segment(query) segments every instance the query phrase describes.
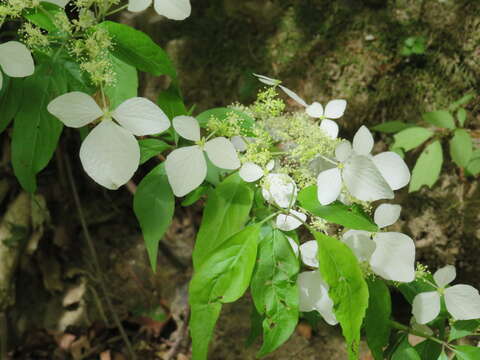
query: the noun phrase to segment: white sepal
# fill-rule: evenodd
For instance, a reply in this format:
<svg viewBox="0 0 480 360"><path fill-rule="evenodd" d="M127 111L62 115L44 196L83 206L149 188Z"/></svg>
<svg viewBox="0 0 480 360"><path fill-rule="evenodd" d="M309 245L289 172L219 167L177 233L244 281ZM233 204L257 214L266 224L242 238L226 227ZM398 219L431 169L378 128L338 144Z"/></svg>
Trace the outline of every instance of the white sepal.
<svg viewBox="0 0 480 360"><path fill-rule="evenodd" d="M401 206L394 204L381 204L376 208L374 215L374 222L379 226L377 227L382 228L393 224L399 219L401 211Z"/></svg>
<svg viewBox="0 0 480 360"><path fill-rule="evenodd" d="M222 169L233 170L238 169L241 164L234 146L227 138L223 137L217 137L207 142L204 149L208 156L211 162L216 166Z"/></svg>
<svg viewBox="0 0 480 360"><path fill-rule="evenodd" d="M316 102L311 103L313 104L308 105L308 106L306 109L306 113L311 117L316 118L320 118L324 115L324 111L323 107L320 103Z"/></svg>
<svg viewBox="0 0 480 360"><path fill-rule="evenodd" d="M320 125L320 129L326 133L330 138L334 139L338 138L339 128L338 124L334 121L327 119L323 119Z"/></svg>
<svg viewBox="0 0 480 360"><path fill-rule="evenodd" d="M352 146L350 142L346 141L343 141L335 147L335 158L340 162L345 162L352 154Z"/></svg>
<svg viewBox="0 0 480 360"><path fill-rule="evenodd" d="M194 117L188 116L182 116L184 115L175 117L172 121L172 124L174 129L177 133L181 137L191 141L199 141L201 137L200 128L198 121Z"/></svg>
<svg viewBox="0 0 480 360"><path fill-rule="evenodd" d="M152 1L153 0L129 0L127 9L132 12L139 12L143 11L149 7L151 5Z"/></svg>
<svg viewBox="0 0 480 360"><path fill-rule="evenodd" d="M138 97L134 97L123 102L113 111L112 116L117 122L136 136L141 136L157 134L167 130L170 126L170 122L166 114L154 103L146 98Z"/></svg>
<svg viewBox="0 0 480 360"><path fill-rule="evenodd" d="M286 236L287 239L296 257L298 258L299 254L299 247L296 241L290 237L288 236Z"/></svg>
<svg viewBox="0 0 480 360"><path fill-rule="evenodd" d="M335 99L328 102L325 108L325 111L324 116L329 119L337 119L343 116L344 112L346 108L347 104L346 100L340 99Z"/></svg>
<svg viewBox="0 0 480 360"><path fill-rule="evenodd" d="M291 90L281 85L279 87L291 98L296 102L301 105L305 107L307 107L308 106L306 102L297 94Z"/></svg>
<svg viewBox="0 0 480 360"><path fill-rule="evenodd" d="M359 230L348 230L342 237L342 241L347 244L354 253L357 258L360 262L369 262L373 253L376 248L376 243L372 240L370 232Z"/></svg>
<svg viewBox="0 0 480 360"><path fill-rule="evenodd" d="M380 172L391 188L393 190L397 190L405 186L409 183L411 175L410 176L410 171L404 160L395 152L383 152L372 157L374 163Z"/></svg>
<svg viewBox="0 0 480 360"><path fill-rule="evenodd" d="M321 172L317 178L317 195L319 202L323 205L327 205L335 201L338 197L341 191L342 184L341 171L337 168L333 168Z"/></svg>
<svg viewBox="0 0 480 360"><path fill-rule="evenodd" d="M140 154L140 149L137 141L131 133L116 124L110 120L104 120L91 131L82 143L80 151L80 159L85 170L89 176L99 184L111 190L116 190L130 180L139 166Z"/></svg>
<svg viewBox="0 0 480 360"><path fill-rule="evenodd" d="M456 277L456 271L455 267L451 265L447 265L447 266L437 270L434 274L433 276L436 284L441 288L443 288L447 285L451 283Z"/></svg>
<svg viewBox="0 0 480 360"><path fill-rule="evenodd" d="M264 173L263 169L259 166L251 162L248 162L243 164L239 171L239 174L242 179L247 182L254 182L258 180L263 177Z"/></svg>
<svg viewBox="0 0 480 360"><path fill-rule="evenodd" d="M445 289L444 296L445 294L445 304L448 311L453 317L456 320L467 320L480 319L480 295L477 289L469 285L458 284Z"/></svg>
<svg viewBox="0 0 480 360"><path fill-rule="evenodd" d="M300 245L300 251L302 262L306 265L311 267L318 268L319 267L318 256L318 244L316 240L310 240Z"/></svg>
<svg viewBox="0 0 480 360"><path fill-rule="evenodd" d="M71 0L43 0L49 3L51 3L59 6L60 7L65 8L65 7L68 3Z"/></svg>
<svg viewBox="0 0 480 360"><path fill-rule="evenodd" d="M236 135L232 137L231 136L230 140L234 146L237 151L242 152L246 151L247 149L247 144L243 138L244 137Z"/></svg>
<svg viewBox="0 0 480 360"><path fill-rule="evenodd" d="M412 304L412 312L414 316L417 323L421 324L425 324L435 319L439 315L440 311L440 295L436 290L431 292L424 292L417 295L415 297Z"/></svg>
<svg viewBox="0 0 480 360"><path fill-rule="evenodd" d="M24 77L32 75L34 72L34 62L31 54L27 47L23 44L19 42L15 41L9 41L0 45L0 65L2 69L8 76L13 77Z"/></svg>
<svg viewBox="0 0 480 360"><path fill-rule="evenodd" d="M92 97L85 93L76 91L64 94L52 100L47 106L47 110L65 124L66 126L76 128L82 127L92 122L103 115L103 111L101 109Z"/></svg>
<svg viewBox="0 0 480 360"><path fill-rule="evenodd" d="M306 215L300 212L294 210L290 210L290 214L295 215L293 216L282 214L278 215L276 219L276 224L277 228L283 231L291 231L296 229L302 225L302 223L306 221L307 217Z"/></svg>
<svg viewBox="0 0 480 360"><path fill-rule="evenodd" d="M262 194L264 198L267 202L275 202L279 206L283 208L288 208L294 205L297 195L297 187L293 180L289 176L285 174L278 174L274 173L266 175L264 183L262 187Z"/></svg>
<svg viewBox="0 0 480 360"><path fill-rule="evenodd" d="M271 86L276 86L280 84L281 82L281 81L276 79L270 78L266 76L258 74L253 73L254 76L258 78L258 80L264 84Z"/></svg>
<svg viewBox="0 0 480 360"><path fill-rule="evenodd" d="M207 174L207 163L203 152L198 145L180 148L173 151L167 156L165 163L165 168L168 179L174 194L178 197L184 196L195 189L202 184Z"/></svg>
<svg viewBox="0 0 480 360"><path fill-rule="evenodd" d="M154 8L157 13L170 19L175 20L183 20L187 18L191 15L191 7L190 0L154 0Z"/></svg>
<svg viewBox="0 0 480 360"><path fill-rule="evenodd" d="M356 154L361 155L369 155L373 148L374 142L373 136L367 127L362 125L358 130L355 135L353 139L353 149Z"/></svg>

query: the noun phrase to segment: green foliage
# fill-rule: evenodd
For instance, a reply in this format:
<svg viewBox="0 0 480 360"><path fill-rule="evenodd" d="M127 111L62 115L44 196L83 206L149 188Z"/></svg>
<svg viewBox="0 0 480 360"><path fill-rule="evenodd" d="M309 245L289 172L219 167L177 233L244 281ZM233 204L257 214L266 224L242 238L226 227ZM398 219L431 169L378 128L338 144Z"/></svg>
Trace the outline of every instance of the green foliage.
<svg viewBox="0 0 480 360"><path fill-rule="evenodd" d="M208 347L213 335L214 328L220 314L222 306L219 302L205 304L191 303L190 306L191 312L189 324L190 333L192 340L192 360L206 360L208 355Z"/></svg>
<svg viewBox="0 0 480 360"><path fill-rule="evenodd" d="M225 121L231 117L232 115L237 116L243 121L239 124L248 134L248 130L251 129L254 123L254 119L245 113L241 111L235 109L227 108L221 108L216 108L207 110L197 115L196 117L202 127L206 127L208 122L212 117L220 121Z"/></svg>
<svg viewBox="0 0 480 360"><path fill-rule="evenodd" d="M179 90L173 83L168 89L160 93L157 100L157 103L169 118L172 119L177 116L182 115L187 115L187 110L185 106Z"/></svg>
<svg viewBox="0 0 480 360"><path fill-rule="evenodd" d="M422 360L425 359L436 359L441 355L442 349L442 345L437 342L427 339L418 344L414 347L416 351Z"/></svg>
<svg viewBox="0 0 480 360"><path fill-rule="evenodd" d="M258 258L251 285L251 293L257 311L263 319L263 344L258 353L259 357L264 356L281 346L293 333L297 324L299 315L298 308L298 290L296 282L296 277L299 270L299 262L290 245L285 235L280 231L271 227L266 227L259 245Z"/></svg>
<svg viewBox="0 0 480 360"><path fill-rule="evenodd" d="M113 55L119 59L141 71L147 72L153 75L169 75L172 79L176 79L177 75L174 67L166 52L154 42L149 36L142 32L134 29L126 25L109 21L105 21L98 25L107 30L112 37L114 44Z"/></svg>
<svg viewBox="0 0 480 360"><path fill-rule="evenodd" d="M304 189L299 193L298 197L301 207L315 215L325 219L333 223L339 224L351 229L364 230L373 232L378 230L378 226L365 214L361 208L355 205L347 206L338 201L337 201L332 204L324 206L320 204L316 195L317 193L317 186L313 185Z"/></svg>
<svg viewBox="0 0 480 360"><path fill-rule="evenodd" d="M408 38L404 40L403 46L401 49L400 54L403 56L422 55L425 53L426 49L426 42L424 37L420 36L415 36L411 37L408 37Z"/></svg>
<svg viewBox="0 0 480 360"><path fill-rule="evenodd" d="M385 133L394 133L399 132L415 125L405 123L398 121L389 121L372 127L372 131L373 130Z"/></svg>
<svg viewBox="0 0 480 360"><path fill-rule="evenodd" d="M244 182L236 172L227 178L214 190L209 193L207 202L204 211L200 228L197 237L193 254L193 262L196 269L209 257L212 252L231 236L243 228L248 219L249 214L253 201L253 192L249 185Z"/></svg>
<svg viewBox="0 0 480 360"><path fill-rule="evenodd" d="M451 113L445 110L441 110L437 111L430 112L423 114L423 119L427 122L440 128L450 129L451 130L455 129L455 122L453 117Z"/></svg>
<svg viewBox="0 0 480 360"><path fill-rule="evenodd" d="M391 311L391 299L389 290L385 282L377 278L367 280L369 296L369 302L365 319L365 327L367 342L375 360L383 360L383 348L387 346L389 342L391 329L390 321Z"/></svg>
<svg viewBox="0 0 480 360"><path fill-rule="evenodd" d="M459 360L476 360L480 358L480 347L477 347L465 345L461 345L457 346L454 346L454 351L458 359Z"/></svg>
<svg viewBox="0 0 480 360"><path fill-rule="evenodd" d="M473 176L480 174L480 149L476 149L472 154L471 159L466 168L467 173Z"/></svg>
<svg viewBox="0 0 480 360"><path fill-rule="evenodd" d="M409 339L405 336L402 341L396 349L391 358L391 360L422 360L420 356L416 350L409 344L408 340Z"/></svg>
<svg viewBox="0 0 480 360"><path fill-rule="evenodd" d="M3 87L0 93L0 134L7 128L13 119L16 115L20 107L21 103L18 99L22 99L23 91L23 83L24 79L18 78L10 78L3 74Z"/></svg>
<svg viewBox="0 0 480 360"><path fill-rule="evenodd" d="M435 184L440 174L443 162L443 154L440 141L437 140L426 147L418 159L412 172L412 176L408 191L413 192L419 190L424 185L431 187Z"/></svg>
<svg viewBox="0 0 480 360"><path fill-rule="evenodd" d="M405 150L405 151L409 151L419 146L434 135L434 134L431 130L420 127L412 127L401 131L394 136L394 143L393 148L401 148Z"/></svg>
<svg viewBox="0 0 480 360"><path fill-rule="evenodd" d="M472 334L480 327L480 320L462 320L460 321L456 321L452 324L448 338L449 342L459 339Z"/></svg>
<svg viewBox="0 0 480 360"><path fill-rule="evenodd" d="M162 153L167 150L173 147L162 140L152 138L145 139L139 140L141 154L140 165L146 162L152 158Z"/></svg>
<svg viewBox="0 0 480 360"><path fill-rule="evenodd" d="M338 240L317 232L312 233L318 242L318 256L320 267L320 271L325 281L329 286L329 295L334 303L334 311L337 319L342 327L343 335L347 343L349 358L350 360L358 359L358 354L360 338L360 331L365 314L368 306L369 296L367 283L364 279L358 262L354 254L348 246Z"/></svg>
<svg viewBox="0 0 480 360"><path fill-rule="evenodd" d="M42 8L27 9L22 16L27 19L32 23L41 28L49 32L53 32L57 30L57 26L55 24L53 20L57 14L63 13L63 9L56 5L48 2L42 2Z"/></svg>
<svg viewBox="0 0 480 360"><path fill-rule="evenodd" d="M160 164L151 171L139 184L134 197L134 212L141 226L147 251L149 256L150 264L153 270L156 271L158 249L158 245L172 221L175 204L174 196L171 190L165 171L164 164Z"/></svg>
<svg viewBox="0 0 480 360"><path fill-rule="evenodd" d="M467 131L463 129L456 129L454 135L449 142L450 154L452 159L457 165L461 167L465 167L468 165L473 153L473 145L471 137Z"/></svg>
<svg viewBox="0 0 480 360"><path fill-rule="evenodd" d="M105 93L109 100L111 109L114 109L124 101L137 96L138 88L138 77L137 70L132 66L122 61L111 55L110 59L113 65L112 69L116 75L116 80L114 84L105 87Z"/></svg>

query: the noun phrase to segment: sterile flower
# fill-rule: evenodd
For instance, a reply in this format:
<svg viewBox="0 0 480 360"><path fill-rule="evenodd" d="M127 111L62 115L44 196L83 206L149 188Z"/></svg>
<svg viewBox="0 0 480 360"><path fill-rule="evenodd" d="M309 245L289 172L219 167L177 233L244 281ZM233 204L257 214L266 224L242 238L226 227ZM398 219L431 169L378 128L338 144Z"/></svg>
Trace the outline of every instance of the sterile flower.
<svg viewBox="0 0 480 360"><path fill-rule="evenodd" d="M336 325L338 322L333 311L333 302L329 296L328 291L329 291L329 287L324 281L319 271L307 271L299 274L297 279L297 283L299 290L299 310L303 312L318 311L328 324L332 325Z"/></svg>
<svg viewBox="0 0 480 360"><path fill-rule="evenodd" d="M191 7L190 0L153 0L155 10L158 14L166 17L173 20L183 20L190 16L191 12ZM148 8L152 4L152 0L129 0L128 6L128 10L134 12L140 12Z"/></svg>
<svg viewBox="0 0 480 360"><path fill-rule="evenodd" d="M70 0L45 0L46 2L55 4L59 6L60 7L64 8Z"/></svg>
<svg viewBox="0 0 480 360"><path fill-rule="evenodd" d="M254 182L260 179L267 173L273 170L275 163L273 159L266 164L265 170L258 165L251 162L247 162L243 164L239 171L239 174L242 179L247 182Z"/></svg>
<svg viewBox="0 0 480 360"><path fill-rule="evenodd" d="M317 268L319 267L318 256L318 244L316 240L311 240L304 243L300 246L300 253L302 261L305 265L312 267Z"/></svg>
<svg viewBox="0 0 480 360"><path fill-rule="evenodd" d="M9 77L26 77L32 75L34 72L34 62L31 53L25 45L16 41L9 41L0 45L0 67ZM1 71L0 73L0 90L3 85L3 76Z"/></svg>
<svg viewBox="0 0 480 360"><path fill-rule="evenodd" d="M237 135L230 137L230 140L234 146L237 151L242 152L246 151L247 149L247 144L243 137L238 135Z"/></svg>
<svg viewBox="0 0 480 360"><path fill-rule="evenodd" d="M276 224L277 228L283 231L291 231L297 229L300 225L301 227L302 223L306 221L307 217L306 215L300 212L293 210L288 211L292 215L281 214L277 216L276 220Z"/></svg>
<svg viewBox="0 0 480 360"><path fill-rule="evenodd" d="M284 208L289 208L293 206L296 200L297 194L297 187L295 183L291 177L285 174L273 173L274 174L269 174L265 177L264 182L262 186L262 195L266 201L272 203L276 203L279 207Z"/></svg>
<svg viewBox="0 0 480 360"><path fill-rule="evenodd" d="M337 119L343 116L347 103L344 99L337 99L329 101L324 109L320 103L314 101L312 104L308 104L297 94L291 90L281 85L281 81L264 76L265 75L253 74L263 83L272 86L278 86L291 98L300 105L305 107L308 115L314 118L322 119L320 126L321 129L332 138L337 138L339 130L338 124L330 119Z"/></svg>
<svg viewBox="0 0 480 360"><path fill-rule="evenodd" d="M102 110L92 97L82 92L71 92L60 96L51 101L46 109L68 127L79 128L91 123L100 118L100 123L90 132L81 145L80 154L80 159L85 170L90 177L102 186L112 190L117 189L131 178L139 166L140 150L138 143L134 135L141 136L161 133L170 127L170 122L167 116L156 104L145 98L137 97L126 100L111 112L106 109Z"/></svg>
<svg viewBox="0 0 480 360"><path fill-rule="evenodd" d="M410 172L404 161L398 154L391 152L384 152L372 157L370 153L373 147L373 137L366 127L362 126L355 135L353 141L353 146L347 141L340 143L335 150L335 157L338 162L337 166L323 171L317 176L318 200L323 205L328 205L337 199L340 194L343 182L351 195L360 200L367 201L374 201L382 199L390 199L394 198L393 191L405 186L410 181Z"/></svg>
<svg viewBox="0 0 480 360"><path fill-rule="evenodd" d="M200 128L198 121L194 117L186 116L178 116L173 119L172 123L175 130L181 137L196 143L195 145L180 148L173 151L166 157L165 166L167 176L174 193L178 197L183 196L200 186L205 179L207 174L207 163L204 152L208 155L209 160L216 166L223 169L234 170L240 168L240 163L234 146L226 137L219 137L209 140L201 139Z"/></svg>
<svg viewBox="0 0 480 360"><path fill-rule="evenodd" d="M383 232L371 233L366 231L356 230L348 230L342 237L342 241L346 243L352 250L360 262L368 262L373 272L387 280L403 282L410 282L414 280L415 276L415 248L414 241L408 236L404 234L396 232ZM388 226L396 222L400 215L401 208L399 205L387 204L382 204L376 210L374 214L374 222L381 228Z"/></svg>
<svg viewBox="0 0 480 360"><path fill-rule="evenodd" d="M460 284L445 288L456 278L456 270L454 266L448 265L438 270L433 275L436 287L436 291L426 292L416 295L413 301L412 308L412 312L417 322L421 324L425 324L433 320L439 315L441 307L441 297L444 297L446 309L452 316L456 320L471 320L480 318L480 295L477 289L469 285Z"/></svg>

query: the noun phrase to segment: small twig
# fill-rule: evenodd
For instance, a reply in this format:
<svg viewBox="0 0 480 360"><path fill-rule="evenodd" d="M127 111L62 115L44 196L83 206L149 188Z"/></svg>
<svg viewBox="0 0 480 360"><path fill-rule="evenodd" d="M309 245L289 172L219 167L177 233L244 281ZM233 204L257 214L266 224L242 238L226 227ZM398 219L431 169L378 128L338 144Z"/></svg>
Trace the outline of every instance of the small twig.
<svg viewBox="0 0 480 360"><path fill-rule="evenodd" d="M126 187L131 194L134 195L135 195L135 194L137 190L137 185L131 180L127 182Z"/></svg>
<svg viewBox="0 0 480 360"><path fill-rule="evenodd" d="M100 264L85 218L78 193L72 171L69 159L65 155L65 161L68 178L71 187L74 200L77 210L84 235L88 246L95 270L97 272L100 286L104 294L106 303L112 315L114 321L126 345L131 358L133 360L137 360L134 350L117 314L115 311L106 286Z"/></svg>

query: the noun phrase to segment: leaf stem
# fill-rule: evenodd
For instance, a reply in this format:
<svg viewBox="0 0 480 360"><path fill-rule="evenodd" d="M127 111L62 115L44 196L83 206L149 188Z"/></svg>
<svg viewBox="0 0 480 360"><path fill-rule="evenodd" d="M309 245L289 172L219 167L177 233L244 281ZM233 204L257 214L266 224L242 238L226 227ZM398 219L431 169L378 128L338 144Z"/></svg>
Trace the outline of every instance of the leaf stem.
<svg viewBox="0 0 480 360"><path fill-rule="evenodd" d="M391 320L390 323L392 327L398 330L403 331L410 334L425 338L440 344L443 346L447 347L448 349L453 350L448 344L448 343L442 340L430 335L417 330L411 328L407 326L393 320Z"/></svg>
<svg viewBox="0 0 480 360"><path fill-rule="evenodd" d="M114 321L125 343L132 360L136 360L137 359L131 343L125 331L117 314L114 309L113 304L109 296L106 284L103 275L100 264L85 218L75 182L72 171L71 165L68 157L65 157L65 161L68 179L71 187L73 196L80 222L94 266L95 270L97 273L100 286L104 294L106 303L112 315Z"/></svg>
<svg viewBox="0 0 480 360"><path fill-rule="evenodd" d="M128 4L126 4L116 9L106 13L105 16L109 16L117 13L121 11L122 11L128 7Z"/></svg>

